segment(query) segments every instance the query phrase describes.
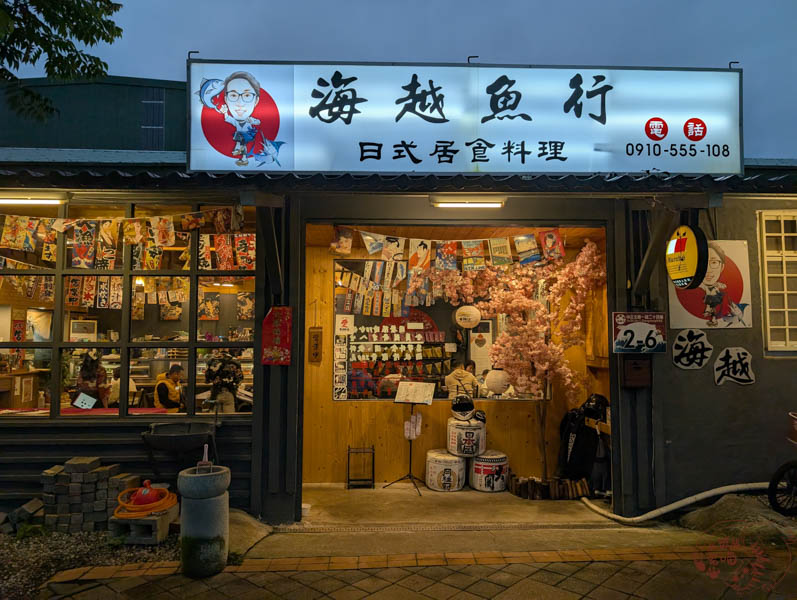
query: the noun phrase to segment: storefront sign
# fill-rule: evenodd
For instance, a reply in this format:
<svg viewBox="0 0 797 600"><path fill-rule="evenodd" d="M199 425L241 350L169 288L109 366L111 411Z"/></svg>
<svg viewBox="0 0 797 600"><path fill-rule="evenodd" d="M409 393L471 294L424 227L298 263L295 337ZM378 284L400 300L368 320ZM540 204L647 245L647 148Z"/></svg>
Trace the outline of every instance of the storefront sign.
<svg viewBox="0 0 797 600"><path fill-rule="evenodd" d="M706 273L708 254L708 247L706 238L702 231L697 227L693 229L687 226L680 226L673 233L668 241L665 258L668 275L676 287L686 289L694 289L701 284Z"/></svg>
<svg viewBox="0 0 797 600"><path fill-rule="evenodd" d="M573 67L465 66L417 65L240 63L194 60L189 61L190 133L188 168L193 171L401 173L682 173L741 174L741 71Z"/></svg>
<svg viewBox="0 0 797 600"><path fill-rule="evenodd" d="M612 314L613 327L614 353L666 353L666 335L665 314L660 312L639 313L633 312L616 312Z"/></svg>

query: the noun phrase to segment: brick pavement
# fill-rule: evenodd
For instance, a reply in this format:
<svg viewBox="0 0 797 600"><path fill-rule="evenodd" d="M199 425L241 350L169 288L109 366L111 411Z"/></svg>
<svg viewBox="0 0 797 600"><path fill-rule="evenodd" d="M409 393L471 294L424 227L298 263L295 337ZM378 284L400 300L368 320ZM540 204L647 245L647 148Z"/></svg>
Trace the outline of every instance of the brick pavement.
<svg viewBox="0 0 797 600"><path fill-rule="evenodd" d="M40 598L63 597L84 600L112 598L209 600L233 598L245 600L258 598L295 600L329 598L336 600L382 599L457 600L475 599L604 600L724 600L734 598L767 598L779 600L797 599L797 571L785 554L770 561L768 573L759 574L760 581L734 584L743 591L733 590L733 577L756 560L752 553L740 552L732 565L710 547L648 547L564 552L500 552L263 559L250 559L208 579L192 580L180 574L175 562L75 569L55 575L42 592ZM708 565L713 558L718 570L713 578L697 565ZM766 588L767 583L775 585L773 591Z"/></svg>

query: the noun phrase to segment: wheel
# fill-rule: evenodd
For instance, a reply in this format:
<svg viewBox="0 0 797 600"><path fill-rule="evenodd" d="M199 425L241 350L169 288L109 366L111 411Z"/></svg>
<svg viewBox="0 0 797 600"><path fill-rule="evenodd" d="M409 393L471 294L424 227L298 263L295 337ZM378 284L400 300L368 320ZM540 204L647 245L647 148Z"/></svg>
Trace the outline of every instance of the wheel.
<svg viewBox="0 0 797 600"><path fill-rule="evenodd" d="M769 502L773 509L781 514L788 516L793 516L797 515L797 461L790 461L780 466L776 471L770 481L768 492Z"/></svg>

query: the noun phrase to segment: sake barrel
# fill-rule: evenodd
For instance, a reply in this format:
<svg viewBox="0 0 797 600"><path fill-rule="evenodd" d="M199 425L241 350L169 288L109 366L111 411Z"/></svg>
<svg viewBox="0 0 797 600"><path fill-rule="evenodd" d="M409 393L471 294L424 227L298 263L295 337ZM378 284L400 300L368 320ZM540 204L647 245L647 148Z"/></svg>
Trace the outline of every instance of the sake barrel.
<svg viewBox="0 0 797 600"><path fill-rule="evenodd" d="M495 450L486 450L482 455L469 459L469 486L475 490L487 492L499 492L506 490L506 481L508 466L507 456L503 453Z"/></svg>
<svg viewBox="0 0 797 600"><path fill-rule="evenodd" d="M474 419L465 421L452 418L448 418L447 427L448 441L447 446L450 453L458 456L467 457L480 456L486 449L486 430L484 422Z"/></svg>
<svg viewBox="0 0 797 600"><path fill-rule="evenodd" d="M445 449L436 449L427 451L426 468L426 484L429 489L437 491L457 491L462 489L465 483L466 461L464 458L452 455Z"/></svg>

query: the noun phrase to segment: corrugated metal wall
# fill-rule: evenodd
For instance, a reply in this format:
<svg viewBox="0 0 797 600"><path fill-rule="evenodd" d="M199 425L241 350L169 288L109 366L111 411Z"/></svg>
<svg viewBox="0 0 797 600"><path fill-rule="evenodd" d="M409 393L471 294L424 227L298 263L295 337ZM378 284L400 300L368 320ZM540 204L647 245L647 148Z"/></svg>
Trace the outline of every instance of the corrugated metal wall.
<svg viewBox="0 0 797 600"><path fill-rule="evenodd" d="M148 429L149 422L132 418L115 420L62 418L58 420L6 419L0 420L0 507L17 506L23 501L42 493L39 475L42 470L76 456L100 456L104 464L121 463L123 471L138 474L156 481L174 481L178 468L175 457L167 453L155 453L163 478L154 478L146 449L140 434ZM250 420L235 420L224 421L217 430L216 441L221 463L232 469L232 481L229 489L231 505L248 511L251 486L252 427Z"/></svg>

